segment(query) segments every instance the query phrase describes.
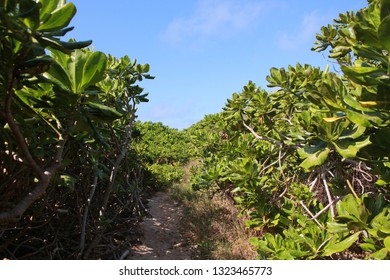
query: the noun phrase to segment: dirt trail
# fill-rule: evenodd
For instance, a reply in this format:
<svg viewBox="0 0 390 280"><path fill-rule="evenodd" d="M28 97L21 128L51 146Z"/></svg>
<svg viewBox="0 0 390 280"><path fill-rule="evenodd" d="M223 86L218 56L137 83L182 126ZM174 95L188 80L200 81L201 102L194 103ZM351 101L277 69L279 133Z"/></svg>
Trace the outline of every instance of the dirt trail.
<svg viewBox="0 0 390 280"><path fill-rule="evenodd" d="M168 192L157 192L153 197L148 200L148 206L151 217L145 218L141 225L141 230L144 235L142 240L144 244L131 247L131 255L126 259L135 260L186 260L191 259L191 248L180 233L180 219L182 214L182 210L178 204L172 201Z"/></svg>

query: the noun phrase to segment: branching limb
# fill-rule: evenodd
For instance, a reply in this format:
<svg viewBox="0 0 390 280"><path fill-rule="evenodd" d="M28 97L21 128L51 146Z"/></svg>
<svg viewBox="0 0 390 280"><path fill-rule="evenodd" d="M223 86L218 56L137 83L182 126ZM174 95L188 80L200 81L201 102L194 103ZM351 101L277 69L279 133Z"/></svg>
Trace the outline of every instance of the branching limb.
<svg viewBox="0 0 390 280"><path fill-rule="evenodd" d="M53 176L58 170L61 166L61 160L64 149L66 143L66 139L60 139L60 140L57 146L57 150L54 163L50 167L43 171L41 177L31 192L30 192L23 198L11 209L5 212L0 213L0 224L14 223L20 220L24 212L36 201L45 193L48 186Z"/></svg>
<svg viewBox="0 0 390 280"><path fill-rule="evenodd" d="M336 218L335 217L335 209L333 203L332 205L333 199L327 183L326 178L324 173L322 173L321 176L322 181L327 195L329 204L331 205L330 210L332 219Z"/></svg>
<svg viewBox="0 0 390 280"><path fill-rule="evenodd" d="M279 141L265 136L261 136L259 135L250 127L243 121L242 124L243 122L244 127L248 129L255 137L257 140L261 140L269 142L273 144L275 144L281 146L283 145L283 143Z"/></svg>
<svg viewBox="0 0 390 280"><path fill-rule="evenodd" d="M338 198L334 200L325 207L314 216L314 218L317 218L323 213L327 210L335 203L341 199Z"/></svg>
<svg viewBox="0 0 390 280"><path fill-rule="evenodd" d="M300 203L303 208L311 217L319 226L322 229L324 229L324 226L317 220L313 214L306 206L303 202L303 201L298 202Z"/></svg>
<svg viewBox="0 0 390 280"><path fill-rule="evenodd" d="M80 241L80 253L78 254L82 255L85 247L86 228L88 219L88 213L90 208L91 202L95 193L97 186L98 180L98 176L96 172L95 171L93 182L92 184L90 193L86 204L84 208L83 219L81 230ZM98 163L95 164L98 165Z"/></svg>
<svg viewBox="0 0 390 280"><path fill-rule="evenodd" d="M28 145L25 140L12 114L11 108L14 89L12 87L14 83L15 77L12 77L9 82L9 87L6 94L4 112L1 113L1 115L8 124L14 136L17 143L23 154L24 159L29 166L34 172L38 177L39 179L44 177L44 172L38 164L34 159L29 150Z"/></svg>

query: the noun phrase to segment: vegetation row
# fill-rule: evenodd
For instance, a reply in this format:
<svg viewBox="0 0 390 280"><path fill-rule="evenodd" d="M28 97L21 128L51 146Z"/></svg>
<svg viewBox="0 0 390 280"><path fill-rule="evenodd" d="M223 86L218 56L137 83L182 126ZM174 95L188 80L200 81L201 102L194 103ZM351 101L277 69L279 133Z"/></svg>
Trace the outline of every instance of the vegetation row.
<svg viewBox="0 0 390 280"><path fill-rule="evenodd" d="M14 259L60 259L121 258L121 251L138 238L136 223L145 212L144 198L151 190L161 190L181 181L185 173L183 168L191 159L191 182L193 190L229 196L253 235L249 240L261 259L389 259L390 255L390 31L390 0L370 0L364 9L339 15L333 24L322 27L313 48L317 52L327 51L336 71L299 64L285 68L271 68L267 80L272 91L268 92L249 82L240 93L234 93L220 113L206 116L203 120L182 131L161 124L137 121L137 108L149 99L140 84L144 79L152 79L149 64L140 64L128 57L117 58L89 48L91 41L62 40L74 28L69 25L76 12L75 4L60 0L0 0L0 257Z"/></svg>

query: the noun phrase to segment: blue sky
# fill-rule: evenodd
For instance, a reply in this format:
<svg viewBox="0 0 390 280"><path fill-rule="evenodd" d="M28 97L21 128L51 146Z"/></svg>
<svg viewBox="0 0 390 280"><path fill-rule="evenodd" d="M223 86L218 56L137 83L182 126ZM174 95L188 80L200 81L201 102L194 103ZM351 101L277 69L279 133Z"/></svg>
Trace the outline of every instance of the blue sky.
<svg viewBox="0 0 390 280"><path fill-rule="evenodd" d="M141 121L161 122L172 127L180 129L188 127L202 119L207 114L216 113L221 111L227 99L235 92L240 92L250 79L267 90L266 77L271 67L285 67L299 63L303 64L307 63L322 68L331 63L324 55L310 51L317 33L323 25L328 25L340 13L350 10L355 11L366 6L367 0L329 0L325 1L303 0L132 0L93 0L72 0L78 11L70 25L76 27L69 35L79 40L93 40L93 48L119 58L126 55L142 64L149 63L151 67L150 73L156 77L154 80L141 82L141 86L149 93L150 102L140 104L138 115Z"/></svg>

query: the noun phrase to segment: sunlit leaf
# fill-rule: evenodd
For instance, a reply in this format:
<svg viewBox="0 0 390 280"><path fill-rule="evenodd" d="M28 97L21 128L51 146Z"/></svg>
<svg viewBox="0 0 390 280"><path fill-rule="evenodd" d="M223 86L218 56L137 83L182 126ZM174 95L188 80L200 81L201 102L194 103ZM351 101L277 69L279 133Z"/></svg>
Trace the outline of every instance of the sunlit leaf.
<svg viewBox="0 0 390 280"><path fill-rule="evenodd" d="M330 117L324 118L322 119L326 122L335 122L342 119L345 119L345 116L341 116L343 117Z"/></svg>
<svg viewBox="0 0 390 280"><path fill-rule="evenodd" d="M45 10L45 14L43 18L41 18L47 20L41 24L38 29L40 32L51 31L61 29L67 26L70 22L76 13L76 8L73 3L69 2L63 6L51 12L49 16L48 11L49 10Z"/></svg>
<svg viewBox="0 0 390 280"><path fill-rule="evenodd" d="M386 248L390 250L390 236L386 237L384 240L384 244Z"/></svg>
<svg viewBox="0 0 390 280"><path fill-rule="evenodd" d="M378 251L374 253L370 254L370 258L376 259L379 260L384 260L387 256L389 253L389 249L387 248L383 248Z"/></svg>
<svg viewBox="0 0 390 280"><path fill-rule="evenodd" d="M323 164L327 158L330 151L330 149L328 148L323 148L323 149L316 151L312 153L307 153L307 155L306 159L299 165L306 170L308 170L313 167L316 166Z"/></svg>
<svg viewBox="0 0 390 280"><path fill-rule="evenodd" d="M107 62L106 55L101 52L93 52L88 58L85 63L82 69L82 82L81 82L83 87L87 87L87 86L95 84L104 78Z"/></svg>
<svg viewBox="0 0 390 280"><path fill-rule="evenodd" d="M324 249L324 254L325 256L329 256L335 253L341 252L346 250L355 243L358 239L362 231L358 231L360 232L357 232L339 242L335 243L328 243L328 244Z"/></svg>
<svg viewBox="0 0 390 280"><path fill-rule="evenodd" d="M390 15L389 15L383 19L379 27L378 31L378 35L380 42L384 47L387 51L390 51Z"/></svg>
<svg viewBox="0 0 390 280"><path fill-rule="evenodd" d="M334 146L339 154L344 158L351 158L356 157L356 155L359 151L362 148L366 146L371 144L370 138L366 136L364 140L357 141L347 140L341 140L334 142L333 141Z"/></svg>

